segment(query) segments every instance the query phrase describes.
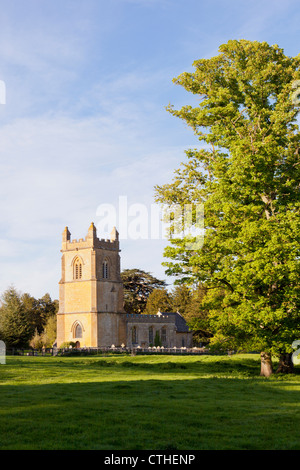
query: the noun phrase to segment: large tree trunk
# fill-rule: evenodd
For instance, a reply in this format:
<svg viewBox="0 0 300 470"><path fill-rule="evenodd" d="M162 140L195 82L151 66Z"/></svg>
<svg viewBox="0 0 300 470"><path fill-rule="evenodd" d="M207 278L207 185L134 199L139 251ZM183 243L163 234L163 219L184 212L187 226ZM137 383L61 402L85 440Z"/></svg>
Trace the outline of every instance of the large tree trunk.
<svg viewBox="0 0 300 470"><path fill-rule="evenodd" d="M273 372L273 368L272 363L271 354L265 352L261 352L260 357L261 355L261 370L260 375L262 376L269 377Z"/></svg>
<svg viewBox="0 0 300 470"><path fill-rule="evenodd" d="M276 373L285 373L285 374L294 372L294 365L292 361L292 353L285 353L280 355L279 360L278 369L277 367Z"/></svg>

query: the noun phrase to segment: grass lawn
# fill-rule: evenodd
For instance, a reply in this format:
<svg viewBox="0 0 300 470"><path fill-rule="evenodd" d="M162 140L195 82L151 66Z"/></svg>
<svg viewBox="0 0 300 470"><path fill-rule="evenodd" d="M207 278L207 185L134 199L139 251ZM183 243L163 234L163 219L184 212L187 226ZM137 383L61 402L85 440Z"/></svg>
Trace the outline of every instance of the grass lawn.
<svg viewBox="0 0 300 470"><path fill-rule="evenodd" d="M276 375L268 379L259 376L260 364L258 355L211 356L114 356L105 357L6 357L6 364L0 364L0 449L45 449L163 450L280 449L300 449L300 370L290 376Z"/></svg>

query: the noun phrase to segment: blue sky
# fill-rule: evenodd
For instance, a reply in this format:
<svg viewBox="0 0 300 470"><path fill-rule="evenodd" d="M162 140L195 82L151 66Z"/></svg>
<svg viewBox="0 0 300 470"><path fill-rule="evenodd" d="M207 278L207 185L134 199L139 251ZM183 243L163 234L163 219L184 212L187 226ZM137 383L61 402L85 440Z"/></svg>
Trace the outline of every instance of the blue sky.
<svg viewBox="0 0 300 470"><path fill-rule="evenodd" d="M174 171L185 157L184 149L197 146L197 140L184 123L167 113L164 107L171 103L177 108L196 99L172 83L172 79L185 71L191 71L193 60L217 55L219 45L231 39L243 39L263 41L281 46L287 55L294 56L300 52L299 41L300 7L298 1L240 0L104 0L0 0L0 79L6 84L6 104L0 104L0 216L0 294L12 283L18 289L38 297L47 292L54 298L58 296L61 236L64 226L68 226L73 238L84 238L92 220L99 226L99 205L108 204L118 207L119 196L127 197L128 205L141 204L150 211L155 185L170 182ZM166 240L124 238L121 242L122 269L137 267L168 281L161 265ZM97 233L101 238L107 234Z"/></svg>

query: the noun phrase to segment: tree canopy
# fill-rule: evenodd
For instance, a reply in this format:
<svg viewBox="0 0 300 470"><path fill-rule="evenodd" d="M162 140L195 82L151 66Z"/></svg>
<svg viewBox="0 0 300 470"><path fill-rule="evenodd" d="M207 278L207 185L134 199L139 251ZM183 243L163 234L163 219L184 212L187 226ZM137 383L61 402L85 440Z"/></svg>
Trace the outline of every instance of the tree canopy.
<svg viewBox="0 0 300 470"><path fill-rule="evenodd" d="M151 274L139 269L136 268L132 269L126 269L121 272L121 278L123 282L124 292L124 308L127 313L133 313L140 314L145 310L147 302L149 296L153 291L155 289L166 286L165 281L157 279Z"/></svg>
<svg viewBox="0 0 300 470"><path fill-rule="evenodd" d="M167 290L164 288L155 288L150 294L147 301L146 307L143 313L153 315L157 315L158 311L165 312L169 312L173 311L172 308L172 301L169 295Z"/></svg>
<svg viewBox="0 0 300 470"><path fill-rule="evenodd" d="M54 327L53 322L56 326L56 313L58 309L58 300L52 301L50 295L46 294L40 299L36 299L27 293L23 294L11 286L3 294L1 299L0 314L0 339L4 341L7 347L23 348L28 347L30 341L34 336L38 336L45 333L45 327L48 326L49 333ZM51 340L55 334L51 332Z"/></svg>
<svg viewBox="0 0 300 470"><path fill-rule="evenodd" d="M218 56L194 61L195 72L182 74L173 81L199 97L199 106L185 106L177 111L170 105L167 111L183 120L190 126L201 143L200 148L186 150L187 159L176 172L172 183L156 187L156 200L169 207L174 226L183 217L174 213L174 205L203 205L205 235L202 249L188 250L186 237L170 239L170 244L165 251L167 274L175 276L187 283L200 283L208 290L203 304L209 309L209 316L215 342L231 347L262 351L262 374L269 375L272 371L271 354L283 357L292 352L291 342L300 337L300 287L299 283L300 227L300 136L297 121L300 100L295 100L295 85L299 79L300 56L289 57L276 45L271 46L264 42L241 40L232 40L220 46Z"/></svg>

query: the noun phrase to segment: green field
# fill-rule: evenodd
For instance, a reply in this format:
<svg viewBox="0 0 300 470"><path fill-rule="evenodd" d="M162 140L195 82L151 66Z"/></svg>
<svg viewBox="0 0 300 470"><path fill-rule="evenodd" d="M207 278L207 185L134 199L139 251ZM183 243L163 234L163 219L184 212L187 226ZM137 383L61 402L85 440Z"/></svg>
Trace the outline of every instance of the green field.
<svg viewBox="0 0 300 470"><path fill-rule="evenodd" d="M209 356L114 356L105 357L6 357L6 364L0 364L0 449L60 449L149 450L282 449L300 449L300 375L298 370L291 376L275 375L268 379L259 376L259 355Z"/></svg>

